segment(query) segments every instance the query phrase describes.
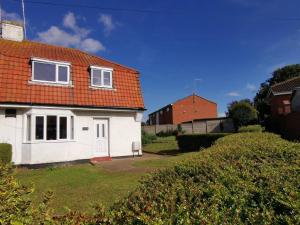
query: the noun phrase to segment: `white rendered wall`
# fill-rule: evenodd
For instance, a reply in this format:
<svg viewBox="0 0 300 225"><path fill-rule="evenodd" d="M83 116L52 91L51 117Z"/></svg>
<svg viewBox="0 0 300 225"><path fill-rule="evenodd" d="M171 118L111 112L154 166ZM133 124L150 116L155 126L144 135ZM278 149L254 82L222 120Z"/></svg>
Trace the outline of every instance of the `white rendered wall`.
<svg viewBox="0 0 300 225"><path fill-rule="evenodd" d="M33 108L35 109L25 110L17 109L17 118L5 118L4 114L4 110L0 109L0 141L9 143L13 145L13 162L16 164L35 164L59 162L87 159L94 157L94 152L95 148L94 141L95 136L93 127L95 118L104 118L109 120L109 156L113 157L124 156L132 156L132 142L135 141L141 142L141 123L138 114L134 112L114 112L92 111L75 111L69 110ZM34 141L28 142L26 141L25 124L25 114L31 114L33 119L35 115L59 115L74 116L75 134L74 140L48 141ZM82 130L83 127L88 127L88 130ZM32 126L32 137L34 136ZM67 126L70 126L69 121Z"/></svg>

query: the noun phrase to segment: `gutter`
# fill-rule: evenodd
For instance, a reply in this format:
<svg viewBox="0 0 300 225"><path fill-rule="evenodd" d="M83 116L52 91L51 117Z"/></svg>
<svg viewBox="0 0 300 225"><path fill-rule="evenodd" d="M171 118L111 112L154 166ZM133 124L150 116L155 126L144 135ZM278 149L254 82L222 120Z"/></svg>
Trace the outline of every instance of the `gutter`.
<svg viewBox="0 0 300 225"><path fill-rule="evenodd" d="M42 105L37 105L19 104L12 104L6 103L8 104L0 104L0 107L5 107L9 108L9 107L29 109L67 109L71 110L90 111L102 111L121 112L142 112L146 110L147 109L141 108L122 108L114 107L116 108L102 107L86 107L68 106L60 106Z"/></svg>

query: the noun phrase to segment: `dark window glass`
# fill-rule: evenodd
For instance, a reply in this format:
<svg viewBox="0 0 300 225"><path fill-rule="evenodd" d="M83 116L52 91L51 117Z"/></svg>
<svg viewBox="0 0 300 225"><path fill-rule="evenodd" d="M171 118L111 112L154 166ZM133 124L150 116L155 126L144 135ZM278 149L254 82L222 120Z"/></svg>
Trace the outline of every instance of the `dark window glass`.
<svg viewBox="0 0 300 225"><path fill-rule="evenodd" d="M93 69L93 76L92 85L100 86L102 85L101 82L101 70L97 69Z"/></svg>
<svg viewBox="0 0 300 225"><path fill-rule="evenodd" d="M50 81L55 82L56 80L56 65L54 64L49 64L37 62L34 62L34 79L37 80L46 81Z"/></svg>
<svg viewBox="0 0 300 225"><path fill-rule="evenodd" d="M47 116L47 140L56 140L57 138L57 117L55 116Z"/></svg>
<svg viewBox="0 0 300 225"><path fill-rule="evenodd" d="M104 71L103 74L103 85L106 86L111 86L111 78L110 74L111 76L111 72Z"/></svg>
<svg viewBox="0 0 300 225"><path fill-rule="evenodd" d="M70 119L71 121L71 139L74 139L74 118L72 115Z"/></svg>
<svg viewBox="0 0 300 225"><path fill-rule="evenodd" d="M67 117L60 117L59 120L60 118L59 127L59 138L62 139L66 139L67 137Z"/></svg>
<svg viewBox="0 0 300 225"><path fill-rule="evenodd" d="M5 109L5 117L16 117L16 109Z"/></svg>
<svg viewBox="0 0 300 225"><path fill-rule="evenodd" d="M58 69L58 81L61 82L68 82L68 68L65 66L59 66Z"/></svg>
<svg viewBox="0 0 300 225"><path fill-rule="evenodd" d="M35 134L35 138L36 140L40 140L44 139L44 117L40 116L37 116L36 119Z"/></svg>

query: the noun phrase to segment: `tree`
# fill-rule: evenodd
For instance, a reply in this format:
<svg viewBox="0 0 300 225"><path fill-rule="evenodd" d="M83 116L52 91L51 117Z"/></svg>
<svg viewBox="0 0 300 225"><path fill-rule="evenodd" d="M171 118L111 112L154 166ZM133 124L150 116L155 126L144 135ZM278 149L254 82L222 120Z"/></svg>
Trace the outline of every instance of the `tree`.
<svg viewBox="0 0 300 225"><path fill-rule="evenodd" d="M257 112L252 103L249 99L242 99L244 100L237 101L231 102L233 103L228 104L228 114L232 119L236 130L240 127L242 126L251 124L257 122Z"/></svg>
<svg viewBox="0 0 300 225"><path fill-rule="evenodd" d="M292 64L294 65L289 65L282 68L276 70L272 73L272 77L264 82L260 85L260 88L256 95L254 99L254 104L258 112L258 116L261 121L264 121L270 114L270 108L268 104L268 99L267 99L269 91L270 91L270 87L275 84L289 79L295 77L300 76L300 64Z"/></svg>

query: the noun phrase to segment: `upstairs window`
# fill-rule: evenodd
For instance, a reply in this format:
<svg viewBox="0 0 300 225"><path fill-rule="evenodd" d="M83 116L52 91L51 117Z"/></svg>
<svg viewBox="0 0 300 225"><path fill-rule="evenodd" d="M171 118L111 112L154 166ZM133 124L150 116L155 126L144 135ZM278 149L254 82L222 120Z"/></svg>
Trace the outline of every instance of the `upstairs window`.
<svg viewBox="0 0 300 225"><path fill-rule="evenodd" d="M69 63L50 61L38 59L33 58L32 61L32 80L35 81L53 83L64 84L68 84L70 79L70 65Z"/></svg>
<svg viewBox="0 0 300 225"><path fill-rule="evenodd" d="M113 69L109 68L99 67L91 66L91 86L99 87L112 88L112 73Z"/></svg>

